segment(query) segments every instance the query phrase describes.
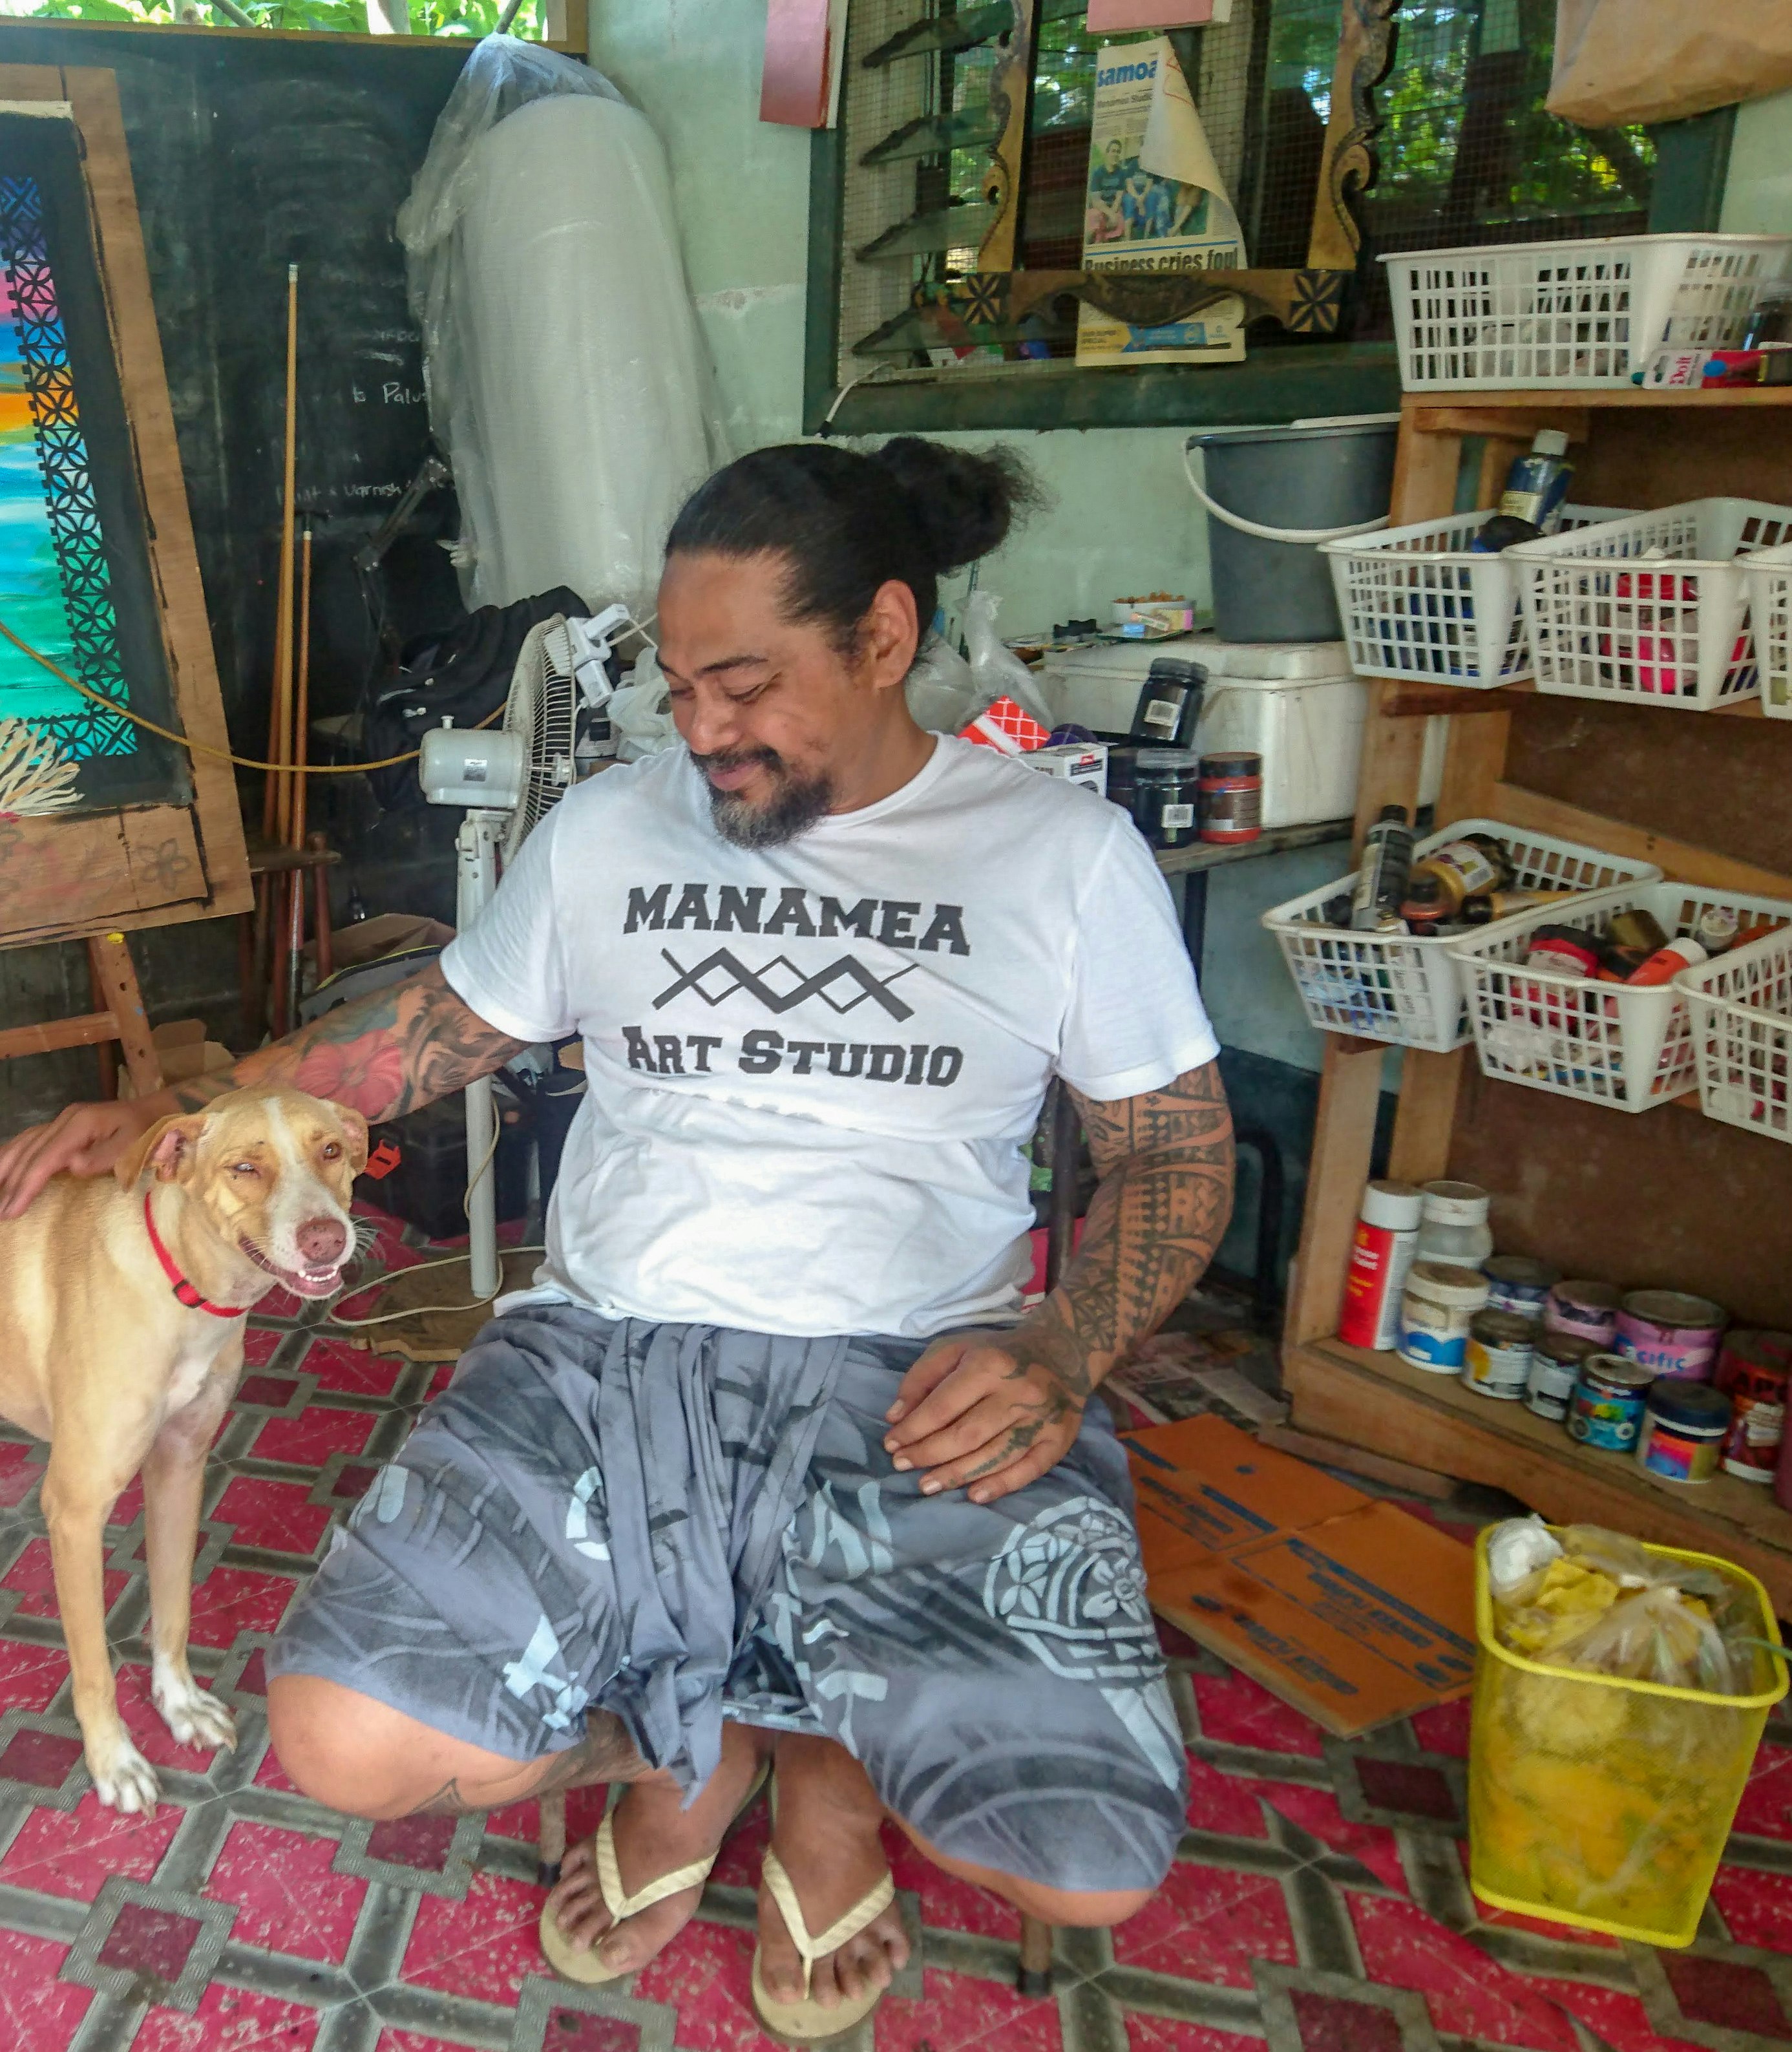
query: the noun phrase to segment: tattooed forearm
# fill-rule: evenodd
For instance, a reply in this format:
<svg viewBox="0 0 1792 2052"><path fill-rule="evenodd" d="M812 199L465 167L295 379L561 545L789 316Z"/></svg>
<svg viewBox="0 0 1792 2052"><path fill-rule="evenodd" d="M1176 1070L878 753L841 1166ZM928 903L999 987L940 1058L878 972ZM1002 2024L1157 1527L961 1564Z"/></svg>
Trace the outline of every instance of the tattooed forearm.
<svg viewBox="0 0 1792 2052"><path fill-rule="evenodd" d="M593 1709L588 1713L585 1736L573 1746L521 1766L488 1783L452 1778L413 1807L411 1815L460 1815L482 1812L515 1802L580 1786L636 1780L648 1771L620 1720L612 1714Z"/></svg>
<svg viewBox="0 0 1792 2052"><path fill-rule="evenodd" d="M1205 1272L1229 1220L1234 1188L1231 1121L1215 1063L1185 1074L1164 1090L1110 1104L1076 1097L1101 1182L1087 1216L1081 1247L1054 1292L1002 1345L1050 1372L1066 1402L1080 1404L1129 1345L1152 1333Z"/></svg>
<svg viewBox="0 0 1792 2052"><path fill-rule="evenodd" d="M224 1091L255 1085L286 1084L352 1107L372 1121L391 1118L439 1098L497 1069L527 1044L499 1032L475 1015L448 985L438 965L432 965L416 977L375 992L358 1003L339 1007L299 1032L242 1059L231 1070L178 1086L171 1094L181 1110L195 1110Z"/></svg>

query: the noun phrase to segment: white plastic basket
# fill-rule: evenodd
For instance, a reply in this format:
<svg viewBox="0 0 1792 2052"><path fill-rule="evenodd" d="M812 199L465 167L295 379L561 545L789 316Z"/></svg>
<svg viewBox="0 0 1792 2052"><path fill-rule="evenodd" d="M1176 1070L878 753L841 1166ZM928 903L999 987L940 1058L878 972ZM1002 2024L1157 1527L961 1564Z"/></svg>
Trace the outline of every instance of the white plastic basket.
<svg viewBox="0 0 1792 2052"><path fill-rule="evenodd" d="M1406 390L1623 386L1662 347L1722 347L1739 341L1759 285L1792 268L1792 237L1768 235L1665 234L1455 249L1386 256L1403 384Z"/></svg>
<svg viewBox="0 0 1792 2052"><path fill-rule="evenodd" d="M1314 1028L1445 1052L1469 1038L1464 1009L1461 969L1451 957L1452 937L1380 937L1327 926L1323 915L1326 903L1354 889L1355 873L1262 914L1260 924L1277 940L1309 1017ZM1419 856L1468 833L1486 832L1501 841L1516 867L1515 888L1598 892L1622 884L1659 879L1659 868L1487 819L1461 820L1418 842ZM1571 914L1574 900L1551 907L1557 918ZM1489 935L1504 930L1507 922L1482 930Z"/></svg>
<svg viewBox="0 0 1792 2052"><path fill-rule="evenodd" d="M1641 1112L1686 1093L1695 1082L1694 1041L1684 993L1676 984L1637 989L1535 969L1524 960L1535 932L1544 925L1567 924L1606 935L1615 914L1638 908L1648 910L1670 937L1692 926L1709 908L1733 908L1746 925L1792 922L1792 902L1751 897L1684 883L1657 881L1604 891L1589 899L1541 910L1450 942L1465 980L1470 1020L1481 1067L1490 1077L1631 1112Z"/></svg>
<svg viewBox="0 0 1792 2052"><path fill-rule="evenodd" d="M1517 570L1538 690L1545 693L1705 711L1755 695L1759 687L1742 555L1792 539L1792 506L1731 498L1712 498L1677 504L1516 546L1505 553Z"/></svg>
<svg viewBox="0 0 1792 2052"><path fill-rule="evenodd" d="M1743 571L1754 639L1763 713L1770 718L1792 719L1792 543L1759 550L1747 558Z"/></svg>
<svg viewBox="0 0 1792 2052"><path fill-rule="evenodd" d="M1680 973L1677 981L1688 1004L1702 1110L1711 1118L1790 1142L1792 1135L1792 927Z"/></svg>
<svg viewBox="0 0 1792 2052"><path fill-rule="evenodd" d="M1359 674L1423 679L1471 688L1491 688L1531 675L1531 656L1520 601L1518 573L1503 554L1477 554L1469 546L1493 512L1483 510L1320 545L1329 563L1352 668ZM1571 506L1563 508L1563 532L1629 516L1627 510Z"/></svg>

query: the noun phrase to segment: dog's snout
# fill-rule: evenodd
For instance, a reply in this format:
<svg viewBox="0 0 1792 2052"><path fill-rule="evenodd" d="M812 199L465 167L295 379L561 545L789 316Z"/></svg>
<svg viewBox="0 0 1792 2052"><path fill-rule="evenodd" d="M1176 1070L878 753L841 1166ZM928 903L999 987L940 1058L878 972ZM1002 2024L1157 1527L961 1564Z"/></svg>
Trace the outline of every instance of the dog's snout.
<svg viewBox="0 0 1792 2052"><path fill-rule="evenodd" d="M303 1223L296 1230L295 1237L300 1255L309 1264L320 1266L337 1261L348 1244L348 1230L339 1220L319 1217Z"/></svg>

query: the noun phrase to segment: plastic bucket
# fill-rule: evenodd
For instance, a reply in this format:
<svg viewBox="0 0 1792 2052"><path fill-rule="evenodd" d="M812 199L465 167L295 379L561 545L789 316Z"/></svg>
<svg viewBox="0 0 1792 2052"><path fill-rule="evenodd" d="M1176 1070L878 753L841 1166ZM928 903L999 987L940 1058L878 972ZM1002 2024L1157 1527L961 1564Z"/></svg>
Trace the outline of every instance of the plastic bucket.
<svg viewBox="0 0 1792 2052"><path fill-rule="evenodd" d="M1219 431L1190 438L1205 456L1211 562L1216 631L1221 639L1235 642L1300 642L1336 640L1343 632L1328 563L1317 543L1386 525L1390 504L1399 422L1379 417L1360 421ZM1299 533L1300 539L1274 538L1242 531L1224 518L1227 513L1257 527Z"/></svg>

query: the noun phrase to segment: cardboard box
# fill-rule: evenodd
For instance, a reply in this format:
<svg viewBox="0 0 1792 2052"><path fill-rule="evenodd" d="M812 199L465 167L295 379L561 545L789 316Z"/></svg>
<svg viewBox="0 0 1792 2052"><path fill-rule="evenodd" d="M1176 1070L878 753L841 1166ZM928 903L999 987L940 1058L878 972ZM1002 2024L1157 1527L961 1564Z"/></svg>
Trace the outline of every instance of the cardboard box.
<svg viewBox="0 0 1792 2052"><path fill-rule="evenodd" d="M182 1019L152 1028L151 1039L158 1055L165 1085L190 1080L194 1077L229 1069L237 1059L228 1048L205 1039L203 1021ZM120 1060L117 1087L119 1098L127 1100L136 1095L131 1078Z"/></svg>
<svg viewBox="0 0 1792 2052"><path fill-rule="evenodd" d="M1394 1505L1370 1498L1319 1470L1261 1445L1225 1421L1209 1415L1128 1436L1150 1600L1158 1614L1338 1735L1351 1737L1388 1720L1465 1694L1472 1682L1474 1657L1473 1556L1468 1548Z"/></svg>
<svg viewBox="0 0 1792 2052"><path fill-rule="evenodd" d="M1027 752L1018 758L1027 766L1061 777L1105 798L1108 744L1098 742L1086 743L1063 743L1043 746Z"/></svg>

